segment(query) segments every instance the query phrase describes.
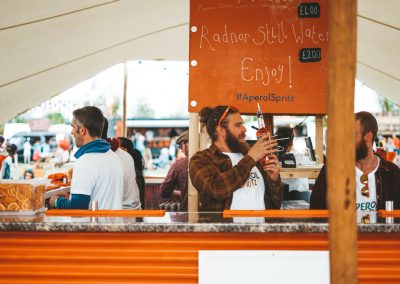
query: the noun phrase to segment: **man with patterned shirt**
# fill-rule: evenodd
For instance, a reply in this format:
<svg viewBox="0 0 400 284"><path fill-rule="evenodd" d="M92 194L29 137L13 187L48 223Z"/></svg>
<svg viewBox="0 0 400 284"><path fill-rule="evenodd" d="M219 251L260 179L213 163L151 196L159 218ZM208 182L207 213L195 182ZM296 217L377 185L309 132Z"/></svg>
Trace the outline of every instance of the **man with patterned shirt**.
<svg viewBox="0 0 400 284"><path fill-rule="evenodd" d="M356 188L356 204L358 215L358 221L365 223L374 222L377 210L385 208L385 201L393 201L395 210L400 208L400 170L396 165L381 158L373 153L373 145L378 129L378 125L376 119L371 113L363 111L355 114L355 132L356 162L355 166ZM324 165L320 172L311 195L310 202L310 209L327 209L327 203L326 169Z"/></svg>
<svg viewBox="0 0 400 284"><path fill-rule="evenodd" d="M185 155L185 156L174 162L168 172L167 176L163 182L160 187L161 191L161 197L165 198L174 197L180 197L181 202L180 211L188 211L188 169L189 135L188 131L183 131L179 136L176 143Z"/></svg>
<svg viewBox="0 0 400 284"><path fill-rule="evenodd" d="M203 127L205 126L213 144L207 149L196 153L190 160L189 172L192 183L199 193L200 201L200 211L221 211L225 209L240 210L250 210L279 209L282 201L283 189L279 172L279 163L274 153L277 144L276 140L269 140L267 135L262 136L251 148L245 141L245 129L240 112L235 108L230 106L218 106L214 108L205 107L200 112L200 120ZM264 167L259 161L267 156Z"/></svg>

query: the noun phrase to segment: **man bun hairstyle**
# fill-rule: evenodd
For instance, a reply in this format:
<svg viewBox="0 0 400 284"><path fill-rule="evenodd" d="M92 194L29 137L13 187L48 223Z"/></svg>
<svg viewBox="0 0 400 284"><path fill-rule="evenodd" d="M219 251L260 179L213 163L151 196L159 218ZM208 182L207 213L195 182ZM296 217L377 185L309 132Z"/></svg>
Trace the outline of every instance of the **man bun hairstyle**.
<svg viewBox="0 0 400 284"><path fill-rule="evenodd" d="M355 115L356 121L360 121L363 136L364 136L369 132L373 133L372 141L375 141L376 135L377 137L378 128L378 124L376 119L371 113L364 111L360 111L362 112L357 112Z"/></svg>
<svg viewBox="0 0 400 284"><path fill-rule="evenodd" d="M224 105L226 106L217 106L213 108L209 107L205 107L199 111L201 127L206 127L207 132L212 141L215 141L217 138L216 131L216 127L217 127L220 120L222 121L221 122L220 125L225 128L227 127L228 120L227 119L228 115L239 112L235 107ZM228 109L227 113L223 119L222 120L221 119L222 117L227 109Z"/></svg>
<svg viewBox="0 0 400 284"><path fill-rule="evenodd" d="M77 109L73 112L73 116L78 125L80 125L84 126L92 137L101 137L104 125L104 117L100 109L94 106L86 106L79 109Z"/></svg>

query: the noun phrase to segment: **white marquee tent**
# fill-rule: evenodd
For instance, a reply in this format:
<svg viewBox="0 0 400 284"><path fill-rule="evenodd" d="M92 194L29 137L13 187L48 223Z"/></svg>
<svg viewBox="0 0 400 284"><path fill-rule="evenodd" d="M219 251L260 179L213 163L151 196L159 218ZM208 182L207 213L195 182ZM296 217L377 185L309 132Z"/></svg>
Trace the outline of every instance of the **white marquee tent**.
<svg viewBox="0 0 400 284"><path fill-rule="evenodd" d="M151 60L155 59L176 60L188 60L189 38L189 0L17 0L1 0L0 5L0 123L5 121L43 102L85 79L89 78L112 65L130 60ZM395 103L400 104L400 30L400 1L396 0L377 1L373 0L358 0L358 35L357 78Z"/></svg>

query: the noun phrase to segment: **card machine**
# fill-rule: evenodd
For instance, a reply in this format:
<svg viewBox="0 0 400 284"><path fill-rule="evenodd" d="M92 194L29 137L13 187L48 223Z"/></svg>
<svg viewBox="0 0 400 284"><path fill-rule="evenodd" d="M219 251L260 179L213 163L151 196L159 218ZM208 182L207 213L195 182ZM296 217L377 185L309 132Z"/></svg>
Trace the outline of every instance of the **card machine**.
<svg viewBox="0 0 400 284"><path fill-rule="evenodd" d="M285 153L284 155L283 153L281 160L282 168L296 168L296 163L295 156L291 153Z"/></svg>

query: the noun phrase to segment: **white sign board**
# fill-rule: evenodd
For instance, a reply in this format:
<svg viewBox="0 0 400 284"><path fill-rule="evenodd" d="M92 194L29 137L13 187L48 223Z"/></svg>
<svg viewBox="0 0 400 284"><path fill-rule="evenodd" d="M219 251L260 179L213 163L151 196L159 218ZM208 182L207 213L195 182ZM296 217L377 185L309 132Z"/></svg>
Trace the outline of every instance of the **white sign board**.
<svg viewBox="0 0 400 284"><path fill-rule="evenodd" d="M240 284L264 284L268 283L291 284L295 283L298 284L322 284L329 283L329 251L250 251L246 250L230 251L220 251L199 251L199 283L202 284Z"/></svg>

